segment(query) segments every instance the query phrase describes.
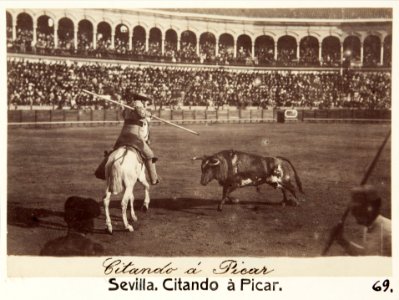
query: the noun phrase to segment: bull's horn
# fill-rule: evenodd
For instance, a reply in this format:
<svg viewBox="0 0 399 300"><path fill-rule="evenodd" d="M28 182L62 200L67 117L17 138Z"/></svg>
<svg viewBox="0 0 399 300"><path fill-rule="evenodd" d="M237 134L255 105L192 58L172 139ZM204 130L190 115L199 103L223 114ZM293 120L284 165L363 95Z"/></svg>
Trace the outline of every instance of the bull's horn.
<svg viewBox="0 0 399 300"><path fill-rule="evenodd" d="M210 166L216 166L220 164L220 160L216 158L212 158L209 163Z"/></svg>
<svg viewBox="0 0 399 300"><path fill-rule="evenodd" d="M195 156L191 159L194 161L195 160L202 160L206 157L204 156L202 156L200 157Z"/></svg>

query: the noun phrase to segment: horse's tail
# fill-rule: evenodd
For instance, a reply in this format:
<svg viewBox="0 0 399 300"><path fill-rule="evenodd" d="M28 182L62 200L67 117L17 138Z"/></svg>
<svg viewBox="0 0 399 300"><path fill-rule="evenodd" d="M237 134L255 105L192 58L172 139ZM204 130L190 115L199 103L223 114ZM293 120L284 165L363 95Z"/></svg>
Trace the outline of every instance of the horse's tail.
<svg viewBox="0 0 399 300"><path fill-rule="evenodd" d="M284 157L278 156L276 158L286 161L291 167L294 173L297 186L298 186L299 191L303 194L305 194L303 190L301 181L297 172L295 168L291 162L291 161Z"/></svg>
<svg viewBox="0 0 399 300"><path fill-rule="evenodd" d="M122 169L122 165L120 160L121 156L119 151L115 151L114 153L110 155L108 162L106 166L106 175L108 188L111 193L116 194L117 194L123 191ZM124 154L121 155L125 155L125 152Z"/></svg>
<svg viewBox="0 0 399 300"><path fill-rule="evenodd" d="M108 184L110 192L114 194L117 194L123 191L122 177L121 174L121 167L120 163L116 162L113 162L111 168L111 173L109 177Z"/></svg>

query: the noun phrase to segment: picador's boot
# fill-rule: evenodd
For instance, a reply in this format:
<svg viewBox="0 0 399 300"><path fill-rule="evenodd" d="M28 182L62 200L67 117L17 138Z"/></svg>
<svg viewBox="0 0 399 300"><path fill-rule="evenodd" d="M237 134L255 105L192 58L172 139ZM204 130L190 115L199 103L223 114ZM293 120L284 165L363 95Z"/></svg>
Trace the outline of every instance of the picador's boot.
<svg viewBox="0 0 399 300"><path fill-rule="evenodd" d="M145 164L148 171L148 172L150 179L152 185L155 185L159 183L158 177L156 172L155 163L154 164L153 159L148 159L150 160L146 160Z"/></svg>

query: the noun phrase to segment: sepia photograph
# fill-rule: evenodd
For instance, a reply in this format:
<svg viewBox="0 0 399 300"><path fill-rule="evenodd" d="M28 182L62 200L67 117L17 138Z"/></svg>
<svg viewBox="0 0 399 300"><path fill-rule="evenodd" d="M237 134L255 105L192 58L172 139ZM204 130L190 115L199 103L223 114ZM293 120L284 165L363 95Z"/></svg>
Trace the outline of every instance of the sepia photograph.
<svg viewBox="0 0 399 300"><path fill-rule="evenodd" d="M156 7L143 8L126 6L76 8L7 6L2 13L6 16L7 133L6 256L16 261L27 258L131 257L153 259L165 257L173 259L196 257L205 259L228 258L220 268L239 269L242 257L264 261L270 258L302 258L314 263L321 258L329 259L350 257L383 259L387 277L392 275L392 185L391 181L392 55L393 7L335 7L288 7L240 8L223 5L218 8ZM347 276L344 265L337 276Z"/></svg>

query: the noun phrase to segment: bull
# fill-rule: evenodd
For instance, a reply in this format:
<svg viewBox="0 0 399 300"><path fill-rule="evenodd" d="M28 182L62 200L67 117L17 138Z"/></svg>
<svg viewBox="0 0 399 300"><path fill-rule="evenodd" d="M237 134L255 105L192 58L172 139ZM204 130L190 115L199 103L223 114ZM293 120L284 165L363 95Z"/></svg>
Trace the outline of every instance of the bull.
<svg viewBox="0 0 399 300"><path fill-rule="evenodd" d="M259 186L265 183L276 189L281 189L283 196L282 205L289 204L299 205L296 193L297 189L303 194L302 184L296 170L291 162L286 158L280 156L272 157L266 157L233 150L225 150L210 156L195 157L191 160L202 160L201 169L202 173L201 180L201 184L205 186L214 179L223 187L223 191L222 198L218 206L218 211L221 211L226 200L232 202L236 201L229 195L235 190L242 187L255 186L259 192ZM287 190L294 198L291 202L287 196ZM296 187L293 182L293 178L295 178Z"/></svg>

